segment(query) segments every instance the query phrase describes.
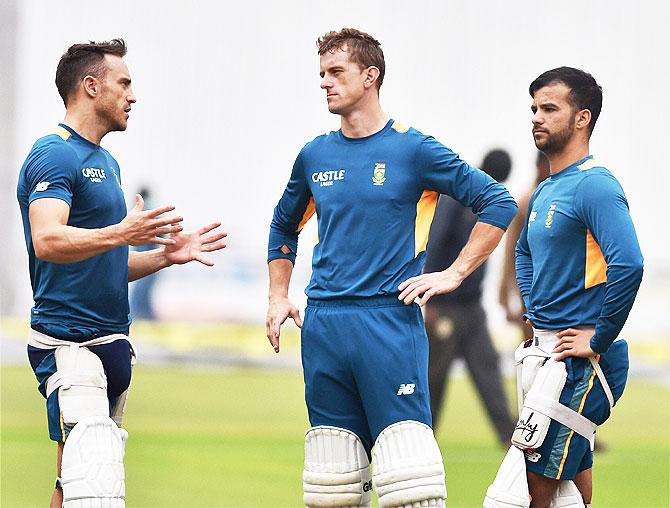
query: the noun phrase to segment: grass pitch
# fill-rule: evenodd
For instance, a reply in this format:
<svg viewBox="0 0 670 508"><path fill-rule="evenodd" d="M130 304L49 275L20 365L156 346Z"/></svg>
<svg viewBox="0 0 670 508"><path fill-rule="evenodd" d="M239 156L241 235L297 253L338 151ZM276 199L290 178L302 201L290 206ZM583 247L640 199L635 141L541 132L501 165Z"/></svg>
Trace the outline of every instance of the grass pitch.
<svg viewBox="0 0 670 508"><path fill-rule="evenodd" d="M301 507L302 437L308 425L303 400L301 372L251 369L203 369L195 367L137 367L125 422L130 435L126 456L128 507ZM594 479L594 505L598 507L667 507L669 503L669 416L670 392L665 386L632 380L610 419L598 433L609 446L609 451L595 456ZM43 399L37 392L35 379L27 366L2 366L1 479L0 504L4 507L46 506L55 476L55 445L48 439ZM479 506L505 452L496 447L494 437L471 385L465 378L451 381L448 404L437 436L447 465L448 507Z"/></svg>

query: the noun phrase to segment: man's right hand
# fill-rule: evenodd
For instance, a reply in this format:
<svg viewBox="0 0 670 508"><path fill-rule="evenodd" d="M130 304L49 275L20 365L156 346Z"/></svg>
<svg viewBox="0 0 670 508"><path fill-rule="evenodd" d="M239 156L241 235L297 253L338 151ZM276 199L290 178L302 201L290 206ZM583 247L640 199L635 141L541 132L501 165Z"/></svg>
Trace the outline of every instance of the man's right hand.
<svg viewBox="0 0 670 508"><path fill-rule="evenodd" d="M161 235L167 235L181 232L184 227L180 224L184 218L180 216L174 216L163 218L160 217L161 215L174 210L175 206L164 206L149 210L144 210L144 200L140 194L136 194L136 201L135 205L118 225L118 229L119 233L127 245L136 246L150 244L155 244L170 245L175 243L174 239L161 237Z"/></svg>
<svg viewBox="0 0 670 508"><path fill-rule="evenodd" d="M269 340L276 353L279 352L280 327L286 320L290 316L298 327L302 328L302 320L299 311L290 301L287 297L279 297L277 298L270 298L269 306L266 321L266 333Z"/></svg>

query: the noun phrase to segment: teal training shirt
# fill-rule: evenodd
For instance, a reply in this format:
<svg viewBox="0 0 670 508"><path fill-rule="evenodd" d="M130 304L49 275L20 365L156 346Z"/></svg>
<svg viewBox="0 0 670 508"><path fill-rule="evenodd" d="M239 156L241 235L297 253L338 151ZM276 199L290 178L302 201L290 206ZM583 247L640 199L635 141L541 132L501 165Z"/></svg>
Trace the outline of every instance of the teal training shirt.
<svg viewBox="0 0 670 508"><path fill-rule="evenodd" d="M83 138L68 126L60 123L56 133L40 138L33 146L20 172L17 193L22 216L34 302L30 325L53 336L79 341L98 335L112 333L128 333L130 322L128 302L128 246L118 247L76 263L54 263L37 259L33 246L29 218L29 204L40 198L55 198L64 201L70 208L67 225L87 229L101 228L118 223L126 216L127 209L120 183L120 170L116 161L105 149Z"/></svg>
<svg viewBox="0 0 670 508"><path fill-rule="evenodd" d="M399 284L408 278L420 274L424 263L427 238L439 195L448 194L464 205L472 208L482 221L505 230L517 211L514 200L504 187L482 171L464 162L452 151L434 139L391 119L381 131L363 138L348 138L339 130L317 137L303 148L295 162L289 182L274 212L269 234L268 261L283 258L294 262L299 232L309 218L316 212L318 225L318 242L314 248L312 277L306 291L308 297L320 299L397 294Z"/></svg>
<svg viewBox="0 0 670 508"><path fill-rule="evenodd" d="M552 175L539 185L530 201L526 223L516 247L516 264L517 278L527 311L526 316L537 329L562 329L579 326L595 326L595 334L591 341L591 348L597 353L603 353L617 337L629 314L642 278L643 259L624 192L616 178L606 169L589 156Z"/></svg>

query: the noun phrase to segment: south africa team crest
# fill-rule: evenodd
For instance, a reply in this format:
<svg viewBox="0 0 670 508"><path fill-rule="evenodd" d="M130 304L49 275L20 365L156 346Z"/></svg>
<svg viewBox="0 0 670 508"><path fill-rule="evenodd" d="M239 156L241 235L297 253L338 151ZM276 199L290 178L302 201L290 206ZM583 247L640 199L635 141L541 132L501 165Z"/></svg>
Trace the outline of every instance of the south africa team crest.
<svg viewBox="0 0 670 508"><path fill-rule="evenodd" d="M385 162L377 162L374 166L372 181L374 186L375 185L379 186L383 185L386 179L385 176Z"/></svg>
<svg viewBox="0 0 670 508"><path fill-rule="evenodd" d="M555 213L556 208L556 204L552 203L549 208L546 219L545 224L545 228L551 228L553 222L553 218Z"/></svg>

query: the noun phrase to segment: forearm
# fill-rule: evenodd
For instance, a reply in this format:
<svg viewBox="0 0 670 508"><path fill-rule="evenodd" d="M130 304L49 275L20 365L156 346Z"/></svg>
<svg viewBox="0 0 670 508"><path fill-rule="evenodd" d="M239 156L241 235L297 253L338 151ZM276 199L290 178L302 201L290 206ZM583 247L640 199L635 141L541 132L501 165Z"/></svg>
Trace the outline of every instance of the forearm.
<svg viewBox="0 0 670 508"><path fill-rule="evenodd" d="M462 281L484 262L493 251L499 243L504 233L504 229L482 222L477 222L474 227L467 243L463 248L454 263L447 269L457 276Z"/></svg>
<svg viewBox="0 0 670 508"><path fill-rule="evenodd" d="M152 250L140 252L134 251L129 251L128 266L128 281L131 282L156 272L171 265L165 256L165 248L161 247Z"/></svg>
<svg viewBox="0 0 670 508"><path fill-rule="evenodd" d="M84 229L61 224L56 224L33 233L33 244L36 256L41 260L54 263L72 263L81 261L102 253L118 246L127 245L119 231L118 224L96 229Z"/></svg>
<svg viewBox="0 0 670 508"><path fill-rule="evenodd" d="M505 292L506 296L511 291L516 289L515 262L515 247L521 231L521 220L518 213L508 228L504 247L504 258L503 271L501 279L501 292Z"/></svg>
<svg viewBox="0 0 670 508"><path fill-rule="evenodd" d="M282 298L288 298L288 290L293 267L293 265L290 260L284 259L274 259L268 263L269 275L269 301Z"/></svg>

